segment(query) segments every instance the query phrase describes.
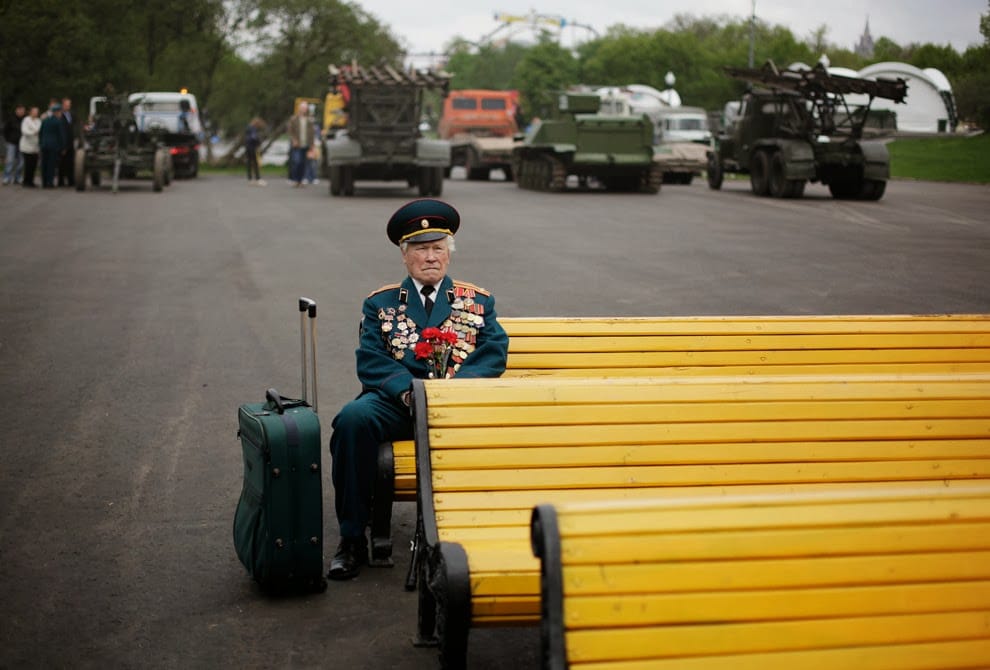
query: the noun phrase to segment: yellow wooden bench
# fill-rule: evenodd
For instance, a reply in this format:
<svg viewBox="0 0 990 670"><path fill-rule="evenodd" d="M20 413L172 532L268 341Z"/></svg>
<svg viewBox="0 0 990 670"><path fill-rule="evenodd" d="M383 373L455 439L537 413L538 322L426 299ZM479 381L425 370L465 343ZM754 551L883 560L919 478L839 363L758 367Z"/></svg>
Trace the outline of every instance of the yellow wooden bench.
<svg viewBox="0 0 990 670"><path fill-rule="evenodd" d="M546 670L622 668L733 670L784 670L814 668L928 670L990 667L990 479L944 485L940 482L908 488L758 496L689 496L631 502L540 505L532 515L532 544L541 566L541 653Z"/></svg>
<svg viewBox="0 0 990 670"><path fill-rule="evenodd" d="M672 376L782 374L928 372L990 372L990 314L979 315L755 316L619 318L504 318L500 320L511 339L505 377L534 376ZM372 562L376 565L392 565L391 518L393 502L416 500L415 448L413 440L380 446L372 525ZM413 582L407 579L407 588L414 588Z"/></svg>
<svg viewBox="0 0 990 670"><path fill-rule="evenodd" d="M439 644L445 666L463 666L471 626L534 624L539 620L539 566L529 546L530 515L534 505L607 499L639 499L699 493L715 497L771 491L782 494L863 488L895 489L934 479L951 488L959 480L990 477L990 374L973 375L720 377L715 376L617 379L537 378L414 381L413 387L418 484L419 592L419 642Z"/></svg>

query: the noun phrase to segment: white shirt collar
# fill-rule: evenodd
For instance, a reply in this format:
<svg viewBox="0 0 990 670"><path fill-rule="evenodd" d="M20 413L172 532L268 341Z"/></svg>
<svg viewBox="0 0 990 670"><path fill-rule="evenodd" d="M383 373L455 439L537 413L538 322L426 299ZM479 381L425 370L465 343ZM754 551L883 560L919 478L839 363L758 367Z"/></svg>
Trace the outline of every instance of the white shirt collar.
<svg viewBox="0 0 990 670"><path fill-rule="evenodd" d="M411 279L415 287L417 294L424 306L425 306L425 297L422 293L423 283L410 276ZM435 304L440 291L439 287L443 282L442 278L441 281L434 285L434 292L430 295Z"/></svg>

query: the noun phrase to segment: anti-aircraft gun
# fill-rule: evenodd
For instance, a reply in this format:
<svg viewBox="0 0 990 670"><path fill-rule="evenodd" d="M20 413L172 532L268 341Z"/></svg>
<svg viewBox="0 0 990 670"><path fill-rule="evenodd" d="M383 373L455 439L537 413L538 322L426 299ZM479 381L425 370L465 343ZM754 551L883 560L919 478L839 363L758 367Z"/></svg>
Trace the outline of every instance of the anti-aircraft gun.
<svg viewBox="0 0 990 670"><path fill-rule="evenodd" d="M757 195L790 198L802 197L807 181L818 181L828 186L834 198L878 200L883 196L889 174L889 154L883 142L863 140L863 131L869 117L869 108L875 98L904 102L908 86L903 78L870 80L830 74L821 63L809 70L779 70L770 60L761 68L723 68L729 76L749 83L751 87L741 101L738 115L717 138L708 154L708 181L711 189L720 189L725 173L749 173L753 193ZM850 105L845 98L851 94L865 95L869 101L864 105Z"/></svg>
<svg viewBox="0 0 990 670"><path fill-rule="evenodd" d="M111 175L113 192L117 192L120 177L135 177L139 171L151 171L154 191L159 192L171 182L171 162L168 149L164 141L164 130L139 131L127 94L114 94L111 88L106 95L92 98L90 102L91 122L83 132L83 146L76 149L74 167L74 180L77 191L85 190L87 176L94 187L101 185L101 172L108 171Z"/></svg>
<svg viewBox="0 0 990 670"><path fill-rule="evenodd" d="M387 65L376 67L362 67L355 64L328 67L331 92L341 94L346 104L347 126L324 144L332 196L353 195L355 180L404 181L411 187L417 187L420 196L439 196L442 192L444 172L451 164L451 147L449 141L424 138L419 127L426 91L433 90L446 97L449 87L450 74L429 70L401 71Z"/></svg>

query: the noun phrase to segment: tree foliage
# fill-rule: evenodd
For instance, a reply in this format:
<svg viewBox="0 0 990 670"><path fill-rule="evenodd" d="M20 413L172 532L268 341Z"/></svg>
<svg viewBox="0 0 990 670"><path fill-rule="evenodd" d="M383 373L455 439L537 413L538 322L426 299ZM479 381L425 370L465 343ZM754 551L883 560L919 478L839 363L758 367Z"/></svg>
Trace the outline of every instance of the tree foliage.
<svg viewBox="0 0 990 670"><path fill-rule="evenodd" d="M289 116L295 97L322 97L326 92L328 63L403 64L402 48L388 27L349 0L0 0L0 113L8 114L16 102L43 105L52 97L72 97L80 108L109 83L119 91L188 89L195 93L216 127L238 133L252 116L262 116L275 128ZM950 45L920 44L901 45L884 36L876 40L874 57L868 61L830 42L826 25L799 39L787 27L737 17L680 15L652 31L614 25L603 35L570 51L546 35L535 44L504 43L479 46L458 38L449 45L446 67L453 75L452 88L519 89L525 114L548 115L556 104L556 92L576 84L619 85L638 83L663 89L666 72L674 73L683 103L717 110L741 93L742 85L721 73L724 66L746 66L752 29L756 65L771 59L783 67L797 61L810 64L826 53L832 65L859 69L871 62L896 61L942 70L952 83L961 115L990 128L990 12L979 19L984 43L958 54Z"/></svg>

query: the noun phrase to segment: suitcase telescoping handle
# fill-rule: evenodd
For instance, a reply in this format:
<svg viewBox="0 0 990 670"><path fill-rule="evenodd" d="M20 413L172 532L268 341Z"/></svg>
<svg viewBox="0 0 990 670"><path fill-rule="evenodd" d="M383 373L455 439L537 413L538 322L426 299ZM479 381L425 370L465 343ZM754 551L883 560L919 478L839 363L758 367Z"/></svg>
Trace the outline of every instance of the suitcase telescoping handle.
<svg viewBox="0 0 990 670"><path fill-rule="evenodd" d="M318 413L317 366L316 318L317 314L317 305L314 300L300 296L299 301L301 345L301 363L302 399L308 401L307 395L309 386L307 374L307 358L309 358L312 381L312 405L314 412ZM308 314L309 332L310 356L307 356L306 318Z"/></svg>

